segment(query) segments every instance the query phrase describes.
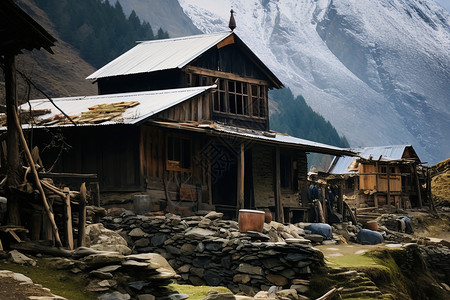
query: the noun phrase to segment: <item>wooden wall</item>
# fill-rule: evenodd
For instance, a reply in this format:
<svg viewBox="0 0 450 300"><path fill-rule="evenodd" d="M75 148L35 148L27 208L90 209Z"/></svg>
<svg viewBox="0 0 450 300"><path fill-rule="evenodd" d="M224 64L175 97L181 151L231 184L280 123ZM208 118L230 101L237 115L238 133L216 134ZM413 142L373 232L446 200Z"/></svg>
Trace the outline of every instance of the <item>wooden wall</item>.
<svg viewBox="0 0 450 300"><path fill-rule="evenodd" d="M62 152L52 172L60 172L90 174L94 173L98 174L101 191L137 191L143 189L139 167L139 138L140 134L139 127L130 125L125 125L103 126L79 126L78 128L70 127L58 129L54 128L46 130L40 129L35 129L33 133L33 146L37 145L40 149L44 167L48 170L54 162L60 151L60 140L62 137L67 145L67 150ZM54 147L47 147L54 143Z"/></svg>
<svg viewBox="0 0 450 300"><path fill-rule="evenodd" d="M181 199L179 194L181 186L186 187L196 190L196 199L204 202L208 202L208 184L207 177L208 173L207 166L199 155L204 144L204 138L199 135L188 133L182 133L177 130L171 130L149 125L143 125L141 128L140 145L140 162L142 176L145 180L148 192L161 200L166 199L164 191L164 181L165 181L172 200L177 201ZM180 135L190 139L192 147L191 151L192 155L191 166L191 170L187 171L177 171L167 170L166 161L166 137L171 134Z"/></svg>
<svg viewBox="0 0 450 300"><path fill-rule="evenodd" d="M211 101L211 93L206 93L204 94L189 100L183 102L156 115L155 118L170 121L180 122L193 121L199 122L205 120L211 120L211 109L210 105Z"/></svg>

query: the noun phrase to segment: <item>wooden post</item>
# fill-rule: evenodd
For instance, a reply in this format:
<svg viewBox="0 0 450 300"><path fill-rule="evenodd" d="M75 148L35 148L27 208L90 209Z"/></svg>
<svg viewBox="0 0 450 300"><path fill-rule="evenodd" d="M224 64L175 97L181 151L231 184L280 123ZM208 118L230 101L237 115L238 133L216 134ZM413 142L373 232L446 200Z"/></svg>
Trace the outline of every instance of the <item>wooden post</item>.
<svg viewBox="0 0 450 300"><path fill-rule="evenodd" d="M5 65L4 72L5 80L6 102L7 124L7 194L8 201L7 204L7 223L11 225L21 225L20 214L20 203L14 192L14 188L18 186L20 182L20 173L19 139L18 130L16 126L14 116L16 112L17 102L15 57L12 53L5 55Z"/></svg>
<svg viewBox="0 0 450 300"><path fill-rule="evenodd" d="M422 208L423 206L422 198L421 194L421 190L418 176L417 171L417 170L414 164L412 164L410 165L412 176L413 174L416 183L416 187L417 191L418 202L419 208Z"/></svg>
<svg viewBox="0 0 450 300"><path fill-rule="evenodd" d="M431 182L431 177L430 168L427 168L427 195L429 203L430 209L435 215L438 215L435 204L433 197L432 199Z"/></svg>
<svg viewBox="0 0 450 300"><path fill-rule="evenodd" d="M275 151L275 199L276 209L277 221L283 223L284 223L284 218L282 205L281 200L281 188L280 167L280 148L276 146Z"/></svg>
<svg viewBox="0 0 450 300"><path fill-rule="evenodd" d="M68 187L64 187L64 191L66 194L66 196L64 200L64 219L65 239L66 237L65 245L69 250L73 250L74 246L73 238L72 219L72 213L70 201L70 191Z"/></svg>
<svg viewBox="0 0 450 300"><path fill-rule="evenodd" d="M86 215L86 187L85 183L82 183L80 190L79 212L78 233L77 247L81 247L85 246L85 235Z"/></svg>
<svg viewBox="0 0 450 300"><path fill-rule="evenodd" d="M324 223L326 223L327 217L327 213L326 208L327 206L326 201L327 203L326 194L326 188L322 183L321 185L322 197L324 205L322 205L322 209L324 221Z"/></svg>
<svg viewBox="0 0 450 300"><path fill-rule="evenodd" d="M376 162L376 168L375 166L376 174L375 176L376 180L376 191L374 195L374 207L377 208L378 208L378 195L377 197L379 186L379 169L378 162Z"/></svg>
<svg viewBox="0 0 450 300"><path fill-rule="evenodd" d="M239 208L243 209L244 208L244 185L245 163L244 158L245 160L244 153L244 144L241 144L239 153L238 157L237 178L238 182L237 183L237 196Z"/></svg>
<svg viewBox="0 0 450 300"><path fill-rule="evenodd" d="M321 223L326 223L325 218L323 211L323 207L320 201L320 200L317 199L316 201L317 207L319 214L319 218Z"/></svg>
<svg viewBox="0 0 450 300"><path fill-rule="evenodd" d="M32 241L40 240L40 237L42 225L42 216L40 212L33 212L31 216L31 220L30 237Z"/></svg>
<svg viewBox="0 0 450 300"><path fill-rule="evenodd" d="M342 216L344 211L343 201L344 189L345 185L341 180L340 185L340 193L338 203L338 205L339 212Z"/></svg>

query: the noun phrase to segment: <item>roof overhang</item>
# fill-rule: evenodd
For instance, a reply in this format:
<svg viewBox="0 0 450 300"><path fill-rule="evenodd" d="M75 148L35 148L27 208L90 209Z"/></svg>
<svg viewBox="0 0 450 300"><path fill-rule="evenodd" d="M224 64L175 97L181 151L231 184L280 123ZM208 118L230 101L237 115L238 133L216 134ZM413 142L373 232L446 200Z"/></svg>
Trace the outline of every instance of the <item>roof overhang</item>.
<svg viewBox="0 0 450 300"><path fill-rule="evenodd" d="M347 155L352 156L357 154L345 149L325 144L315 142L298 138L283 134L278 133L271 131L261 131L234 127L216 123L181 123L157 121L151 121L150 124L166 128L195 132L213 136L229 138L238 138L247 141L251 141L257 143L267 144L275 146L279 146L293 148L307 152L310 152L340 156L341 155Z"/></svg>

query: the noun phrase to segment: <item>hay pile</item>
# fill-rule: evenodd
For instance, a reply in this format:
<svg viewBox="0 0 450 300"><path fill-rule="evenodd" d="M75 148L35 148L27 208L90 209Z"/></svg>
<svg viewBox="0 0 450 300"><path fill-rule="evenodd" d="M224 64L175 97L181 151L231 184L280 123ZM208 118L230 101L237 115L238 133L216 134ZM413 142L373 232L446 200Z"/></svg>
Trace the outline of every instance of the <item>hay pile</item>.
<svg viewBox="0 0 450 300"><path fill-rule="evenodd" d="M450 206L450 158L449 158L433 166L431 171L432 177L431 187L432 189L432 193L436 200L437 204L445 206Z"/></svg>

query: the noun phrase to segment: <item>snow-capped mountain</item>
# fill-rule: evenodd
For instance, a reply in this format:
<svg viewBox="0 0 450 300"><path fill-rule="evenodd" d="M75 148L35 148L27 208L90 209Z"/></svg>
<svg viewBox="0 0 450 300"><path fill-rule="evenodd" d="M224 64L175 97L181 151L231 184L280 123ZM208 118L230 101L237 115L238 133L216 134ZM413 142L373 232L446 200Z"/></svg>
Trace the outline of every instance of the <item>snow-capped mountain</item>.
<svg viewBox="0 0 450 300"><path fill-rule="evenodd" d="M237 25L236 32L294 93L303 95L309 105L332 123L340 133L345 135L352 146L369 146L393 144L412 144L424 162L434 163L450 156L450 14L433 0L228 0L178 0L184 11L197 27L205 33L227 30L230 8L234 9Z"/></svg>

